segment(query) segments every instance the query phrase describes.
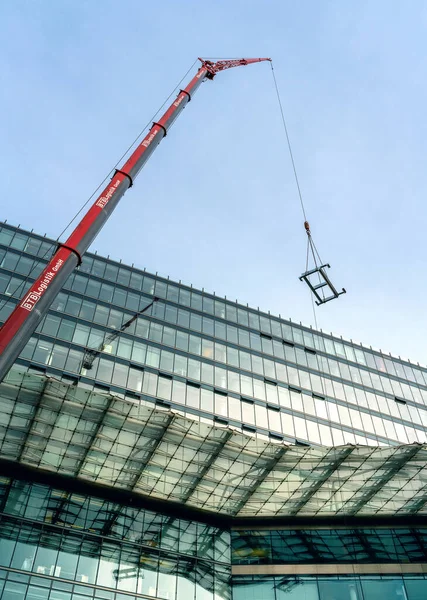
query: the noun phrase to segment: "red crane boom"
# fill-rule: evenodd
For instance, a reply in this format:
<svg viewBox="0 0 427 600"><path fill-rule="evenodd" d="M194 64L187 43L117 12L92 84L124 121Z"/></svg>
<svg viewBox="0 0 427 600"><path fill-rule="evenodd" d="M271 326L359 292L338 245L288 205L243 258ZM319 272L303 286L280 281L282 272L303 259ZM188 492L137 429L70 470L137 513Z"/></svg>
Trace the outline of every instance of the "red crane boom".
<svg viewBox="0 0 427 600"><path fill-rule="evenodd" d="M115 171L113 177L74 230L64 243L59 243L58 248L51 260L13 311L0 330L0 380L1 382L35 330L40 320L44 317L53 301L74 269L81 264L82 257L116 207L124 193L132 186L135 179L157 146L166 135L168 130L190 100L192 96L205 79L213 79L217 73L229 68L272 60L268 58L221 60L214 62L200 59L202 64L191 81L178 95L160 119L154 123L148 133L123 166Z"/></svg>

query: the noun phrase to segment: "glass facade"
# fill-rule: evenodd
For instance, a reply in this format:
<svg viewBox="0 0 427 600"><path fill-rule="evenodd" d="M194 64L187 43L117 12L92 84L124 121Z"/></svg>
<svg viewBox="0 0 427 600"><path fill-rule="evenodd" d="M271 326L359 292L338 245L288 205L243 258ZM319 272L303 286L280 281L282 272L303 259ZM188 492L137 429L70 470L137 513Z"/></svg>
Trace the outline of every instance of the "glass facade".
<svg viewBox="0 0 427 600"><path fill-rule="evenodd" d="M232 534L232 560L234 565L291 564L378 564L401 563L427 563L427 528L402 528L397 529L381 528L352 529L346 528L332 530L324 529L285 529L273 531L267 530L235 530Z"/></svg>
<svg viewBox="0 0 427 600"><path fill-rule="evenodd" d="M6 600L40 598L84 600L83 598L100 598L121 600L135 598L135 594L170 600L226 600L230 598L230 551L229 532L202 524L164 516L152 512L63 491L46 486L1 478L0 482L2 509L0 525L0 587Z"/></svg>
<svg viewBox="0 0 427 600"><path fill-rule="evenodd" d="M88 254L80 267L70 278L21 356L19 363L28 367L37 365L56 376L78 376L80 385L90 388L100 384L120 394L129 391L163 401L198 418L217 419L233 426L292 443L296 441L325 446L353 444L383 445L427 442L427 370L384 354L271 316L118 263ZM56 245L45 239L3 224L0 233L0 319L5 319L17 300L13 297L17 290L20 295L42 268ZM154 294L161 299L150 312L139 318L111 344L106 346L90 371L82 369L84 347L97 348L108 333L120 326L151 301Z"/></svg>
<svg viewBox="0 0 427 600"><path fill-rule="evenodd" d="M0 486L0 598L69 600L145 598L209 600L313 600L391 598L417 600L426 599L427 533L422 527L352 528L316 527L316 516L424 514L427 503L427 369L389 354L267 314L94 254L86 254L80 267L72 274L18 360L8 379L0 387L0 458L55 473L231 517L224 527L213 527L200 518L186 520L156 512L64 490L59 486L2 477ZM4 321L55 250L55 242L6 224L0 224L0 323ZM288 529L233 526L233 517L285 516L313 517L313 527ZM151 302L155 295L160 300L109 344L104 339ZM82 367L85 350L103 347L91 370Z"/></svg>

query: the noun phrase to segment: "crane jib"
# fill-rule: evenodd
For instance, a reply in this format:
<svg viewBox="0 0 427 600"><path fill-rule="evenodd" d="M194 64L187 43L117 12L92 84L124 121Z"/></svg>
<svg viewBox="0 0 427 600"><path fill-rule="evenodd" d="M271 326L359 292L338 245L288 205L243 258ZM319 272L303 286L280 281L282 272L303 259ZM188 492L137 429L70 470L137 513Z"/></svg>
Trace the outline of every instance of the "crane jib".
<svg viewBox="0 0 427 600"><path fill-rule="evenodd" d="M31 286L0 330L0 381L3 380L9 369L16 360L55 298L72 272L81 262L81 258L96 237L124 194L131 185L142 168L197 89L206 78L212 79L216 73L224 69L270 59L242 59L230 61L202 61L202 65L184 90L180 90L177 96L159 120L153 126L122 167L114 173L113 177L92 205L65 243L60 243L56 252L41 274Z"/></svg>

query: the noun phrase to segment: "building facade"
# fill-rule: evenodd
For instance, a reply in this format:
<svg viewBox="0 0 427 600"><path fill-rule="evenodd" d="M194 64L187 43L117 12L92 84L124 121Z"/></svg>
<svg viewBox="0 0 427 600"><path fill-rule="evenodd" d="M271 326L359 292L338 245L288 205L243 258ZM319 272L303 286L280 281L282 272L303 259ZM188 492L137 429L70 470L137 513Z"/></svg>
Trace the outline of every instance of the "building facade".
<svg viewBox="0 0 427 600"><path fill-rule="evenodd" d="M4 599L82 600L89 597L124 600L132 598L243 600L368 600L380 598L415 600L427 599L427 530L422 521L426 513L427 369L404 360L92 254L87 254L60 294L0 388L0 586ZM0 230L0 322L4 321L55 250L55 242L3 223ZM159 299L116 337L110 336L155 299ZM88 367L88 350L99 351Z"/></svg>

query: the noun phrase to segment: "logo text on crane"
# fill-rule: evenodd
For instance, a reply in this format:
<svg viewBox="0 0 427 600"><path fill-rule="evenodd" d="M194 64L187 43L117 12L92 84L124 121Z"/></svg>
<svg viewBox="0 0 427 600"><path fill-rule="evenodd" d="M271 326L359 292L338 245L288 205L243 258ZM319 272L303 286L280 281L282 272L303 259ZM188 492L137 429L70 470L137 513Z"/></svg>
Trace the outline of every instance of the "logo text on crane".
<svg viewBox="0 0 427 600"><path fill-rule="evenodd" d="M152 141L157 134L158 130L156 129L150 134L148 138L143 141L141 145L145 147L146 149L150 145Z"/></svg>
<svg viewBox="0 0 427 600"><path fill-rule="evenodd" d="M112 185L110 187L107 192L103 195L99 197L95 205L101 208L104 208L105 206L109 201L120 184L120 179L116 179L118 180Z"/></svg>
<svg viewBox="0 0 427 600"><path fill-rule="evenodd" d="M59 270L64 262L62 259L58 259L55 264L50 270L43 274L39 280L35 283L35 287L31 290L23 300L20 306L31 313L35 305L40 299Z"/></svg>

